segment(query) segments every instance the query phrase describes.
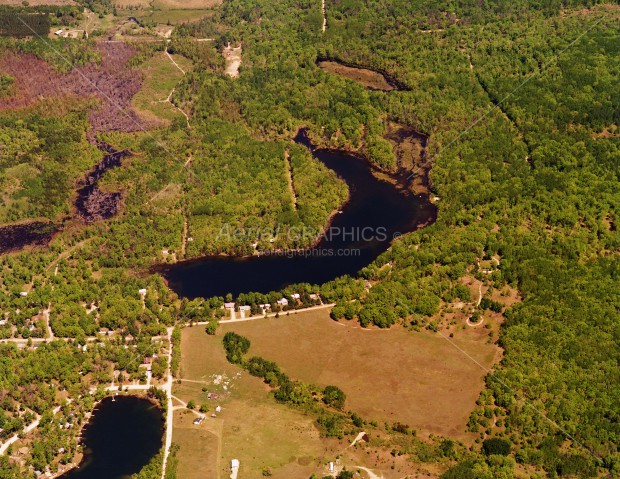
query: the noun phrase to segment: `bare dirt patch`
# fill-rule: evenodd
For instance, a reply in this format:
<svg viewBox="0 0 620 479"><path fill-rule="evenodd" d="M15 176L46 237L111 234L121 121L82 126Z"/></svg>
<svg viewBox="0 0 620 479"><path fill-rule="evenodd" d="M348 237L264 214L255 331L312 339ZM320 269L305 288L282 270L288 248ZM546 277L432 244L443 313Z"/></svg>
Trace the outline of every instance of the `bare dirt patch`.
<svg viewBox="0 0 620 479"><path fill-rule="evenodd" d="M235 78L239 76L239 71L242 59L242 46L235 47L231 47L230 42L227 47L224 48L223 53L226 63L225 73L230 77Z"/></svg>
<svg viewBox="0 0 620 479"><path fill-rule="evenodd" d="M439 335L428 332L409 332L402 329L380 330L364 330L351 323L336 323L329 318L327 310L222 326L221 333L232 330L249 338L253 342L249 354L262 356L278 363L290 377L324 386L330 384L339 386L347 395L347 407L367 418L391 422L400 421L424 432L451 436L465 439L469 437L465 432L466 423L483 386L484 371L470 359L468 355L487 368L491 367L498 349L483 338L454 337L448 340Z"/></svg>

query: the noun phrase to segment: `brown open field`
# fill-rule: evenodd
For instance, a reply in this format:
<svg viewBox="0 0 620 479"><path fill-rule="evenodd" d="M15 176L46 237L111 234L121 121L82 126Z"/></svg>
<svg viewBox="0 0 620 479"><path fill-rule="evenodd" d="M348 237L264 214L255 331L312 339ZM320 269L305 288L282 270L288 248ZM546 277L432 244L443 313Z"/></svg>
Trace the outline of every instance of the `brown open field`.
<svg viewBox="0 0 620 479"><path fill-rule="evenodd" d="M428 332L413 333L402 329L380 330L363 330L353 323L342 324L330 320L327 309L281 317L224 325L219 333L232 330L249 338L253 342L249 354L262 356L278 363L290 377L323 386L330 384L339 386L347 395L347 406L367 419L403 422L423 432L446 435L466 439L465 427L470 413L483 386L484 371L468 355L484 366L490 368L499 349L486 341L486 337L467 330L457 331L454 338Z"/></svg>
<svg viewBox="0 0 620 479"><path fill-rule="evenodd" d="M211 477L228 478L230 460L235 457L241 461L240 478L259 479L267 467L276 479L303 478L315 473L320 477L326 474L326 464L337 457L350 468L365 466L386 479L397 479L407 475L419 478L438 477L433 465L414 464L405 456L393 458L389 449L374 445L349 448L350 436L341 440L320 438L312 417L276 402L263 382L226 361L221 339L225 332L233 330L253 340L250 354L258 354L277 362L290 377L321 385L332 384L340 386L348 395L347 406L369 420L404 422L424 433L443 434L466 440L465 424L483 385L484 372L457 348L461 348L486 367L490 367L499 349L487 343L488 334L469 327L455 331L455 346L437 334L408 332L402 329L380 330L363 330L354 323L339 324L330 319L326 310L222 325L216 336L208 336L201 327L184 328L182 338L181 380L174 384L173 395L186 402L193 399L197 405L206 403L210 409L202 425L190 424L195 415L178 409L175 413L174 442L179 444L179 475L185 479ZM215 417L210 417L218 405L223 409ZM376 428L369 432L373 437L382 436ZM219 397L208 400L208 393L217 393Z"/></svg>
<svg viewBox="0 0 620 479"><path fill-rule="evenodd" d="M29 6L46 5L60 6L65 5L74 5L77 3L72 0L28 0ZM23 5L23 0L0 0L0 5L4 5L19 6Z"/></svg>

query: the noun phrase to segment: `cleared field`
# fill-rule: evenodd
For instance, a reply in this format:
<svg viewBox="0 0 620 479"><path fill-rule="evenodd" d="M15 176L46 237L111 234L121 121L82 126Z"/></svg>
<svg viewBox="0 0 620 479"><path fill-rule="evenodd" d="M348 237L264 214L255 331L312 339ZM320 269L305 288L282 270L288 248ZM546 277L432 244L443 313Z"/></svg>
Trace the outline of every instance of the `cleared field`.
<svg viewBox="0 0 620 479"><path fill-rule="evenodd" d="M77 5L73 0L29 0L28 3L30 6L47 5L57 6L70 5ZM0 0L0 5L23 6L23 0Z"/></svg>
<svg viewBox="0 0 620 479"><path fill-rule="evenodd" d="M252 377L226 361L220 337L207 336L202 327L183 329L181 377L185 380L174 385L173 395L187 402L192 398L198 405L206 402L209 406L208 416L203 424L196 426L191 423L195 415L188 416L177 422L180 412L176 410L173 441L179 445L179 476L185 479L226 478L230 475L230 461L234 458L240 459L241 464L239 476L245 479L263 478L263 470L270 470L274 479L286 479L297 477L308 477L314 472L322 472L326 458L335 456L334 442L321 439L312 419L286 406L276 403L261 380ZM208 399L204 388L219 395L218 399ZM210 416L218 405L222 408L216 419ZM219 475L214 475L213 470L219 471Z"/></svg>
<svg viewBox="0 0 620 479"><path fill-rule="evenodd" d="M133 105L136 109L146 120L151 122L159 120L160 123L169 124L172 119L183 115L169 102L165 101L174 87L182 80L183 74L170 60L164 52L160 52L144 63L140 68L144 75L144 80L141 89L133 98ZM192 70L192 65L190 61L179 55L172 55L176 63L186 72Z"/></svg>
<svg viewBox="0 0 620 479"><path fill-rule="evenodd" d="M179 446L179 456L182 455L182 459L179 463L177 470L177 476L181 478L190 478L194 477L198 478L217 477L216 469L217 465L218 447L219 439L217 435L217 430L215 433L201 425L199 426L193 424L193 421L196 416L190 411L176 410L174 416L173 442Z"/></svg>
<svg viewBox="0 0 620 479"><path fill-rule="evenodd" d="M426 332L414 333L402 329L380 330L364 330L351 323L342 324L330 320L328 310L322 310L221 326L219 335L232 330L250 339L252 344L249 354L262 356L278 363L290 377L323 386L330 384L339 386L347 395L347 406L367 419L403 422L423 432L446 435L466 439L465 427L470 413L483 386L484 371L468 355L489 369L499 351L497 347L486 343L486 338L473 332L459 331L449 341L440 335Z"/></svg>

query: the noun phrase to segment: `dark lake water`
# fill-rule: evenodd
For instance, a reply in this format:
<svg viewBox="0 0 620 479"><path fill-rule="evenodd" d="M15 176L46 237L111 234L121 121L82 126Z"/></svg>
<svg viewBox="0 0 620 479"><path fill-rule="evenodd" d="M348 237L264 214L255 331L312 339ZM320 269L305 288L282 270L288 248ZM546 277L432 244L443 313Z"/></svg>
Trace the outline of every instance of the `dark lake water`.
<svg viewBox="0 0 620 479"><path fill-rule="evenodd" d="M133 396L119 396L114 399L107 398L100 402L83 432L83 440L85 455L80 467L63 475L60 479L120 479L140 471L159 451L162 446L164 423L161 410L148 400Z"/></svg>
<svg viewBox="0 0 620 479"><path fill-rule="evenodd" d="M171 288L180 296L192 298L199 297L224 296L229 292L235 296L241 293L277 291L290 284L301 283L321 284L346 274L353 275L373 261L388 248L393 238L415 230L434 221L436 217L436 209L425 196L417 196L389 182L380 180L372 174L372 166L363 158L340 151L313 149L304 133L300 132L295 140L312 149L313 155L347 182L350 192L350 199L342 208L342 212L334 217L327 235L313 248L295 256L208 257L164 266L161 270Z"/></svg>

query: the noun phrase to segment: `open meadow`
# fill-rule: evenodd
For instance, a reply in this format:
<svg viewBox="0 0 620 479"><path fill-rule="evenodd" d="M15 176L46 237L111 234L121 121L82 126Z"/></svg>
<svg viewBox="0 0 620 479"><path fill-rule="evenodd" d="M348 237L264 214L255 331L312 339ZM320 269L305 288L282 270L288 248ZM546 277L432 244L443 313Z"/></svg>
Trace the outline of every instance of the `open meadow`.
<svg viewBox="0 0 620 479"><path fill-rule="evenodd" d="M252 344L248 355L257 355L276 362L290 377L322 386L337 385L347 394L347 407L368 420L403 422L423 433L442 434L466 440L465 426L483 385L485 371L470 358L490 369L499 350L495 345L488 344L485 337L469 330L456 331L454 338L428 332L410 332L403 329L362 329L355 323L339 323L330 319L328 309L254 321L222 325L221 332L233 331L250 339Z"/></svg>
<svg viewBox="0 0 620 479"><path fill-rule="evenodd" d="M269 470L274 478L308 477L314 472L321 473L324 468L324 463L335 456L336 441L322 440L312 418L276 402L268 392L268 388L260 379L252 377L238 367L227 362L220 336L208 336L201 327L183 329L182 346L181 383L175 381L173 395L185 402L195 400L197 410L204 403L208 408L205 421L199 425L194 425L193 420L198 416L185 409L177 409L175 413L173 441L180 446L178 454L179 461L178 476L186 479L223 478L230 476L230 459L240 459L240 478L263 478L263 470ZM208 393L217 395L208 400ZM180 401L174 400L175 406L180 405ZM219 405L221 412L215 411Z"/></svg>
<svg viewBox="0 0 620 479"><path fill-rule="evenodd" d="M394 458L380 448L347 448L348 438L342 440L321 438L312 418L274 400L265 384L226 360L221 338L228 331L234 331L252 340L249 355L259 355L278 363L291 378L320 385L337 385L347 393L346 408L354 411L369 421L406 423L425 437L432 433L451 436L469 442L472 436L465 432L466 423L483 385L484 372L467 354L486 368L491 367L499 352L498 347L487 343L487 336L472 328L458 329L454 338L426 332L413 332L394 328L390 330L362 329L354 323L339 323L330 319L328 309L244 322L222 324L216 336L208 336L200 326L185 328L182 335L182 358L179 377L173 388L175 411L174 442L179 445L179 475L184 478L229 477L231 458L240 459L243 478L260 478L265 470L276 478L307 477L326 473L326 464L338 457L350 467L364 465L388 478L416 471L406 458ZM207 410L203 424L192 424L201 406ZM192 399L197 409L192 413L183 406Z"/></svg>
<svg viewBox="0 0 620 479"><path fill-rule="evenodd" d="M181 69L188 73L192 67L191 61L179 55L170 55L177 65L175 65L165 52L158 52L140 67L144 75L144 80L140 90L133 98L132 103L138 113L150 123L160 123L169 124L174 118L183 116L181 112L170 102L172 91L181 80L184 74Z"/></svg>

